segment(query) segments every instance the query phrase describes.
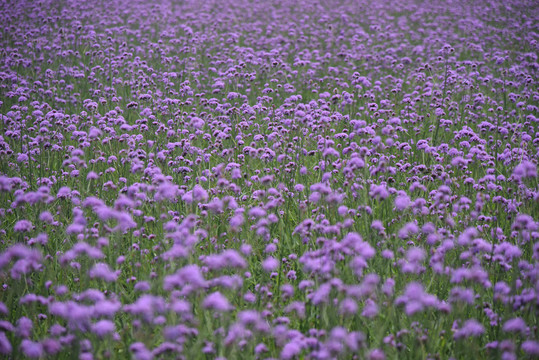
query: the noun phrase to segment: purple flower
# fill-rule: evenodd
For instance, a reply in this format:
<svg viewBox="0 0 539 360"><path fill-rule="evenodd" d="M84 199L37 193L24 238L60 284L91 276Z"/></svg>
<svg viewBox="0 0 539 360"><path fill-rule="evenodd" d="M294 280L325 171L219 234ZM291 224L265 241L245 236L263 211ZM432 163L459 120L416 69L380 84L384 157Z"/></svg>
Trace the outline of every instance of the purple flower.
<svg viewBox="0 0 539 360"><path fill-rule="evenodd" d="M396 299L395 302L396 305L405 305L405 313L408 315L412 315L418 312L422 311L427 307L433 307L438 305L439 303L438 299L433 295L424 292L423 287L420 283L412 282L407 285L405 289L404 294Z"/></svg>
<svg viewBox="0 0 539 360"><path fill-rule="evenodd" d="M16 334L21 337L24 338L29 338L31 335L33 324L31 320L29 318L25 317L21 317L17 322Z"/></svg>
<svg viewBox="0 0 539 360"><path fill-rule="evenodd" d="M533 356L539 356L539 342L531 340L527 340L522 343L521 348L526 354Z"/></svg>
<svg viewBox="0 0 539 360"><path fill-rule="evenodd" d="M371 227L373 230L377 230L377 231L381 232L385 230L385 226L384 228L382 221L378 220L374 220L371 225Z"/></svg>
<svg viewBox="0 0 539 360"><path fill-rule="evenodd" d="M367 299L365 303L365 305L362 311L361 315L368 318L373 318L378 314L379 310L378 305L373 300L369 299Z"/></svg>
<svg viewBox="0 0 539 360"><path fill-rule="evenodd" d="M513 176L520 179L521 178L530 178L537 177L537 169L535 164L531 162L527 161L523 161L522 163L516 166L513 172Z"/></svg>
<svg viewBox="0 0 539 360"><path fill-rule="evenodd" d="M244 215L241 213L239 213L231 217L229 222L232 229L236 231L243 225L244 221Z"/></svg>
<svg viewBox="0 0 539 360"><path fill-rule="evenodd" d="M406 224L399 230L398 234L401 239L406 239L410 237L410 235L416 234L419 232L419 228L415 222L410 222Z"/></svg>
<svg viewBox="0 0 539 360"><path fill-rule="evenodd" d="M385 185L376 185L372 184L370 188L369 194L372 198L380 200L383 200L389 197L389 193Z"/></svg>
<svg viewBox="0 0 539 360"><path fill-rule="evenodd" d="M525 333L527 329L527 326L525 322L522 318L517 317L506 321L503 326L503 331L508 332L516 332Z"/></svg>
<svg viewBox="0 0 539 360"><path fill-rule="evenodd" d="M228 299L219 292L214 292L207 296L203 301L202 305L205 309L209 309L214 310L220 312L226 312L232 310L234 307L229 303Z"/></svg>
<svg viewBox="0 0 539 360"><path fill-rule="evenodd" d="M42 341L42 345L44 350L46 354L51 355L55 355L62 350L62 345L59 340L50 338Z"/></svg>
<svg viewBox="0 0 539 360"><path fill-rule="evenodd" d="M188 265L179 270L174 274L166 276L163 282L163 287L165 291L170 291L177 287L184 287L188 285L194 290L201 289L205 287L207 283L202 274L199 267L193 264L194 265Z"/></svg>
<svg viewBox="0 0 539 360"><path fill-rule="evenodd" d="M354 300L350 298L346 298L341 301L339 311L341 314L348 315L354 315L356 314L358 310L358 306L355 300Z"/></svg>
<svg viewBox="0 0 539 360"><path fill-rule="evenodd" d="M21 349L24 355L30 358L39 358L43 356L44 354L44 350L42 344L28 340L29 339L24 339L21 344Z"/></svg>
<svg viewBox="0 0 539 360"><path fill-rule="evenodd" d="M0 331L0 354L7 355L9 355L12 351L12 346L7 337L3 331Z"/></svg>
<svg viewBox="0 0 539 360"><path fill-rule="evenodd" d="M87 175L87 179L88 181L92 180L95 180L99 178L99 176L96 172L92 171L91 171L90 172L89 171Z"/></svg>
<svg viewBox="0 0 539 360"><path fill-rule="evenodd" d="M384 360L386 359L385 354L382 349L374 349L369 352L368 357L369 360Z"/></svg>
<svg viewBox="0 0 539 360"><path fill-rule="evenodd" d="M149 282L145 281L140 281L142 282L138 282L134 287L135 290L137 291L146 292L150 290L151 288L151 286Z"/></svg>
<svg viewBox="0 0 539 360"><path fill-rule="evenodd" d="M69 187L65 187L65 186L59 189L57 193L57 198L62 199L70 198L71 196L71 190Z"/></svg>
<svg viewBox="0 0 539 360"><path fill-rule="evenodd" d="M267 352L268 350L266 345L262 343L260 343L255 346L255 354L260 354L264 352Z"/></svg>
<svg viewBox="0 0 539 360"><path fill-rule="evenodd" d="M263 209L259 207L253 207L255 208L251 208L248 213L249 215L249 216L257 218L262 217L266 215L266 211Z"/></svg>
<svg viewBox="0 0 539 360"><path fill-rule="evenodd" d="M101 320L96 323L92 325L92 332L100 337L103 337L115 331L115 326L113 322L109 320Z"/></svg>
<svg viewBox="0 0 539 360"><path fill-rule="evenodd" d="M52 336L59 336L65 332L66 330L67 329L58 324L55 324L50 327L49 331Z"/></svg>
<svg viewBox="0 0 539 360"><path fill-rule="evenodd" d="M54 220L53 215L48 211L43 211L39 216L39 220L46 223L51 224Z"/></svg>
<svg viewBox="0 0 539 360"><path fill-rule="evenodd" d="M398 211L402 211L406 209L410 206L410 198L406 195L399 195L395 200L395 206Z"/></svg>
<svg viewBox="0 0 539 360"><path fill-rule="evenodd" d="M16 222L14 226L14 231L19 232L27 232L31 231L33 227L32 223L28 220L20 220Z"/></svg>
<svg viewBox="0 0 539 360"><path fill-rule="evenodd" d="M454 334L454 339L462 339L472 337L477 337L481 335L485 332L483 325L474 319L469 319L464 323L462 327L457 330Z"/></svg>
<svg viewBox="0 0 539 360"><path fill-rule="evenodd" d="M108 265L104 263L97 263L90 269L88 273L91 279L92 278L96 278L101 279L107 282L114 282L118 279L119 273L119 271L112 271Z"/></svg>
<svg viewBox="0 0 539 360"><path fill-rule="evenodd" d="M131 344L129 349L133 354L133 358L136 360L152 360L154 356L153 356L152 352L148 350L144 344L139 342L138 342Z"/></svg>
<svg viewBox="0 0 539 360"><path fill-rule="evenodd" d="M458 302L458 301L472 305L474 302L475 298L474 293L472 289L457 287L455 287L451 289L449 300L451 302Z"/></svg>
<svg viewBox="0 0 539 360"><path fill-rule="evenodd" d="M237 268L242 269L246 267L247 263L243 257L235 250L229 249L220 254L212 255L207 256L204 260L204 262L209 269L213 270L217 270L225 268Z"/></svg>
<svg viewBox="0 0 539 360"><path fill-rule="evenodd" d="M292 341L286 344L283 348L281 352L280 358L283 359L287 360L292 359L301 353L302 349L302 347L296 340L292 340Z"/></svg>
<svg viewBox="0 0 539 360"><path fill-rule="evenodd" d="M23 153L19 153L21 154L18 154L17 158L17 162L19 162L19 163L28 161L29 159L28 155Z"/></svg>
<svg viewBox="0 0 539 360"><path fill-rule="evenodd" d="M273 257L267 257L262 263L262 269L263 267L264 271L269 272L276 270L279 266L279 261Z"/></svg>
<svg viewBox="0 0 539 360"><path fill-rule="evenodd" d="M195 185L193 189L193 200L197 202L206 201L207 201L209 196L208 195L207 191L199 185Z"/></svg>

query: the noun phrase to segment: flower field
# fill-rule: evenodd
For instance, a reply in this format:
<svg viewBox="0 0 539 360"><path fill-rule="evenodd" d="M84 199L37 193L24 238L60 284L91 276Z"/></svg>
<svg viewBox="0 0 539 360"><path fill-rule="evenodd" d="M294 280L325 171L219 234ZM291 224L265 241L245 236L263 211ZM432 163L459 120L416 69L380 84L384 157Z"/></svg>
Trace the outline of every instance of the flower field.
<svg viewBox="0 0 539 360"><path fill-rule="evenodd" d="M480 1L258 0L86 0L1 1L0 6L0 333L0 359L220 359L504 359L539 359L539 190L537 172L539 156L539 5L533 0Z"/></svg>

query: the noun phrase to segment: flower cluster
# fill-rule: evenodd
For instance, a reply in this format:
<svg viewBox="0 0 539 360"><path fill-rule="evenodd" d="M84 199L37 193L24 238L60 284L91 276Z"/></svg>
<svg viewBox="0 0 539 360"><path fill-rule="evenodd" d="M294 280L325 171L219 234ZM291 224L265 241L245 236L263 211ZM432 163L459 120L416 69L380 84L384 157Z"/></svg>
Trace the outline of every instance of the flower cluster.
<svg viewBox="0 0 539 360"><path fill-rule="evenodd" d="M529 0L451 2L435 0L421 5L409 0L280 0L169 1L113 0L109 1L1 1L0 5L0 356L10 359L311 359L476 358L530 359L539 357L539 190L537 172L539 145L537 2Z"/></svg>

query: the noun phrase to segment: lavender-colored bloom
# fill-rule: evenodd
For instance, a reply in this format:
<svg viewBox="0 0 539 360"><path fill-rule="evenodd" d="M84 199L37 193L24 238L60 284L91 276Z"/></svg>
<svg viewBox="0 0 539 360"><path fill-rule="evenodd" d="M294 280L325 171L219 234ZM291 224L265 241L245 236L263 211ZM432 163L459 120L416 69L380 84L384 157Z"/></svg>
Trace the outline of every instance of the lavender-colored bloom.
<svg viewBox="0 0 539 360"><path fill-rule="evenodd" d="M458 301L466 303L470 305L474 303L475 297L474 293L472 289L457 287L453 287L455 288L451 289L449 300L451 302L458 302Z"/></svg>
<svg viewBox="0 0 539 360"><path fill-rule="evenodd" d="M503 326L503 331L508 332L518 332L525 333L527 328L526 324L522 318L517 317L506 321Z"/></svg>
<svg viewBox="0 0 539 360"><path fill-rule="evenodd" d="M255 208L251 208L248 213L249 215L249 216L257 218L262 217L266 215L266 211L264 209L257 207L253 207Z"/></svg>
<svg viewBox="0 0 539 360"><path fill-rule="evenodd" d="M7 355L9 355L12 351L12 346L7 337L3 331L0 331L0 354Z"/></svg>
<svg viewBox="0 0 539 360"><path fill-rule="evenodd" d="M101 279L107 282L112 282L116 281L119 275L119 273L115 271L112 271L108 265L104 263L97 263L90 269L88 273L91 279L92 278L96 278Z"/></svg>
<svg viewBox="0 0 539 360"><path fill-rule="evenodd" d="M237 230L243 225L244 221L244 215L241 213L235 215L230 218L230 226L233 228L231 229Z"/></svg>
<svg viewBox="0 0 539 360"><path fill-rule="evenodd" d="M374 220L371 225L371 227L373 230L377 230L377 231L381 232L385 230L385 226L384 228L382 221L378 220Z"/></svg>
<svg viewBox="0 0 539 360"><path fill-rule="evenodd" d="M139 342L138 342L131 344L129 348L133 355L133 358L137 360L151 360L154 358L152 352L148 350L144 344Z"/></svg>
<svg viewBox="0 0 539 360"><path fill-rule="evenodd" d="M140 281L142 282L138 282L134 287L134 289L138 291L145 292L149 291L151 288L151 286L149 282L145 281Z"/></svg>
<svg viewBox="0 0 539 360"><path fill-rule="evenodd" d="M166 291L170 291L176 287L183 287L189 285L195 290L204 288L207 283L202 274L199 267L196 265L188 265L177 271L175 274L166 276L163 283L163 287Z"/></svg>
<svg viewBox="0 0 539 360"><path fill-rule="evenodd" d="M260 354L268 351L268 349L266 345L262 343L260 343L255 346L255 354Z"/></svg>
<svg viewBox="0 0 539 360"><path fill-rule="evenodd" d="M528 341L524 341L521 345L521 349L527 354L533 356L539 356L539 342L531 340L526 340Z"/></svg>
<svg viewBox="0 0 539 360"><path fill-rule="evenodd" d="M14 231L19 232L28 232L32 230L33 226L30 220L19 220L14 226Z"/></svg>
<svg viewBox="0 0 539 360"><path fill-rule="evenodd" d="M201 201L207 201L209 196L208 195L207 191L199 185L195 185L193 189L193 197L194 201L200 202Z"/></svg>
<svg viewBox="0 0 539 360"><path fill-rule="evenodd" d="M406 195L399 195L395 200L395 206L398 211L402 211L406 209L410 206L410 198Z"/></svg>
<svg viewBox="0 0 539 360"><path fill-rule="evenodd" d="M25 338L29 338L31 335L33 324L31 320L29 318L25 317L21 317L17 322L16 332L18 336Z"/></svg>
<svg viewBox="0 0 539 360"><path fill-rule="evenodd" d="M66 330L64 327L58 324L55 324L50 327L49 331L52 336L59 336L65 332Z"/></svg>
<svg viewBox="0 0 539 360"><path fill-rule="evenodd" d="M267 257L262 263L262 267L266 272L270 272L277 269L279 266L279 261L276 259L272 257Z"/></svg>
<svg viewBox="0 0 539 360"><path fill-rule="evenodd" d="M219 292L214 292L207 296L204 300L202 304L205 309L209 309L214 310L220 312L226 312L232 310L233 306L229 303L228 299Z"/></svg>
<svg viewBox="0 0 539 360"><path fill-rule="evenodd" d="M44 350L42 345L38 342L34 342L27 339L24 339L21 344L21 349L24 355L30 358L39 358L43 356L44 354Z"/></svg>
<svg viewBox="0 0 539 360"><path fill-rule="evenodd" d="M287 360L292 359L301 353L302 349L302 347L299 343L294 340L292 340L292 341L286 344L283 348L280 355L281 359L285 359Z"/></svg>
<svg viewBox="0 0 539 360"><path fill-rule="evenodd" d="M220 254L207 256L204 260L205 264L209 268L213 270L217 270L225 268L246 268L247 264L244 258L237 252L235 250L229 249Z"/></svg>
<svg viewBox="0 0 539 360"><path fill-rule="evenodd" d="M47 355L55 355L61 351L62 349L62 345L59 340L50 338L46 339L41 342L44 350Z"/></svg>
<svg viewBox="0 0 539 360"><path fill-rule="evenodd" d="M406 286L404 294L396 299L395 302L398 305L405 304L405 311L407 315L412 315L418 312L422 311L427 307L433 307L438 305L438 299L433 295L425 293L421 284L413 282L414 283L410 283Z"/></svg>
<svg viewBox="0 0 539 360"><path fill-rule="evenodd" d="M43 211L39 216L39 220L46 223L50 224L52 223L54 219L52 214L48 211Z"/></svg>
<svg viewBox="0 0 539 360"><path fill-rule="evenodd" d="M535 164L531 162L527 161L523 161L522 163L516 166L513 172L513 176L520 178L537 177L537 169Z"/></svg>
<svg viewBox="0 0 539 360"><path fill-rule="evenodd" d="M474 319L468 319L454 334L454 339L461 339L471 337L477 337L481 335L485 332L483 325Z"/></svg>
<svg viewBox="0 0 539 360"><path fill-rule="evenodd" d="M369 352L368 357L369 360L384 360L386 359L385 354L382 349L374 349Z"/></svg>
<svg viewBox="0 0 539 360"><path fill-rule="evenodd" d="M115 326L113 322L109 320L101 320L92 325L92 332L100 337L103 337L115 331Z"/></svg>
<svg viewBox="0 0 539 360"><path fill-rule="evenodd" d="M368 318L373 318L378 314L379 310L378 306L373 300L369 299L367 299L364 307L362 311L361 315Z"/></svg>

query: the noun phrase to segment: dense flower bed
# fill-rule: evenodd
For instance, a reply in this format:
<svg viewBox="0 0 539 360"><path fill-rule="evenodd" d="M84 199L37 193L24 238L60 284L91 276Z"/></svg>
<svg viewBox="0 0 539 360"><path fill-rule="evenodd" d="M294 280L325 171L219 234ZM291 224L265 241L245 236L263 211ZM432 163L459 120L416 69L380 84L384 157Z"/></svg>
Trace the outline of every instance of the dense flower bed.
<svg viewBox="0 0 539 360"><path fill-rule="evenodd" d="M0 5L0 354L6 358L93 359L360 359L537 358L539 354L539 201L537 171L539 149L537 56L539 33L536 1L407 1L331 0L93 1L6 1Z"/></svg>

